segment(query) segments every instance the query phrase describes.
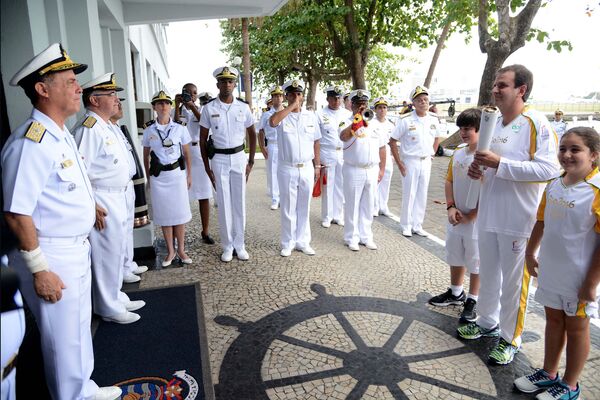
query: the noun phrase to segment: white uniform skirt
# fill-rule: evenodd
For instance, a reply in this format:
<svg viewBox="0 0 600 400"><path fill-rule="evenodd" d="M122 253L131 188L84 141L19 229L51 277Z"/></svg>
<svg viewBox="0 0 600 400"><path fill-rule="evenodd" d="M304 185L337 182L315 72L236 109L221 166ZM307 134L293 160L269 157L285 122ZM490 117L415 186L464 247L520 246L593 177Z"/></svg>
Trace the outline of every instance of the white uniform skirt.
<svg viewBox="0 0 600 400"><path fill-rule="evenodd" d="M199 145L194 146L190 146L191 158L192 185L189 191L189 196L190 200L194 200L211 199L213 196L213 188L209 177L206 172L201 154Z"/></svg>
<svg viewBox="0 0 600 400"><path fill-rule="evenodd" d="M187 188L186 176L186 172L179 168L169 171L162 171L158 177L150 176L150 184L152 200L152 215L154 223L160 226L173 226L183 224L189 222L192 216L191 214Z"/></svg>

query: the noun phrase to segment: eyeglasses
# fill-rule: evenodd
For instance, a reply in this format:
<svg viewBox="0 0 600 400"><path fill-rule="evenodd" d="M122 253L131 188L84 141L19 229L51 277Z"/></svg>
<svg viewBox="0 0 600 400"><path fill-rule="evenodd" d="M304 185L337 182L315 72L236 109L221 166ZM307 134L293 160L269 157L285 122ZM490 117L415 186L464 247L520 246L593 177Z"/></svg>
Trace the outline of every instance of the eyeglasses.
<svg viewBox="0 0 600 400"><path fill-rule="evenodd" d="M92 94L92 96L98 97L105 96L116 97L117 95L117 93L116 92L113 92L109 93L100 93Z"/></svg>

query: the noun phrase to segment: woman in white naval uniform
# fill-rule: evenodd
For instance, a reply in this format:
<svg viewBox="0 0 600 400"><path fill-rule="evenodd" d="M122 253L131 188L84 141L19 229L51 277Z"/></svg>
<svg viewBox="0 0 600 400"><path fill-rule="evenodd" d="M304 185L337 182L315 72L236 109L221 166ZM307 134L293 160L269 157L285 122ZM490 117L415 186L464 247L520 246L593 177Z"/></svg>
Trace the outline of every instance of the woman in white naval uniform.
<svg viewBox="0 0 600 400"><path fill-rule="evenodd" d="M280 86L275 86L270 90L272 105L271 109L263 113L260 119L259 128L259 145L262 153L266 160L267 177L269 193L271 200L271 209L275 210L279 208L280 198L280 193L277 176L278 166L278 151L277 132L276 128L270 127L269 120L274 113L283 109L282 103L283 101L283 92ZM267 139L267 146L264 145L264 139Z"/></svg>
<svg viewBox="0 0 600 400"><path fill-rule="evenodd" d="M304 85L296 80L286 82L284 86L288 106L272 115L269 121L270 125L277 128L277 138L279 149L279 162L277 174L280 189L281 209L281 256L285 257L290 256L293 248L313 256L315 252L310 245L311 237L309 216L312 187L320 175L319 144L320 134L315 114L309 111L302 111L303 93Z"/></svg>
<svg viewBox="0 0 600 400"><path fill-rule="evenodd" d="M359 251L359 243L365 245L368 249L376 250L377 246L373 240L372 226L374 197L377 192L377 184L384 175L386 159L386 137L376 130L362 117L362 113L367 109L370 93L365 90L355 90L350 95L354 116L345 121L339 128L340 138L344 143L343 157L344 190L345 203L344 218L345 216L344 241L352 251Z"/></svg>
<svg viewBox="0 0 600 400"><path fill-rule="evenodd" d="M211 182L205 170L199 144L200 127L199 123L202 105L198 106L195 103L198 98L197 87L191 83L186 83L182 89L182 93L185 92L190 96L190 100L186 103L181 95L178 95L174 98L176 103L174 120L183 122L187 128L192 141L190 150L191 160L192 185L189 189L189 194L190 200L198 200L202 226L201 236L204 243L209 244L215 244L214 240L209 235L210 201L213 197L213 190ZM202 94L206 96L207 92Z"/></svg>
<svg viewBox="0 0 600 400"><path fill-rule="evenodd" d="M327 184L324 187L321 199L321 225L325 228L329 228L332 222L340 225L344 225L343 218L344 198L342 165L343 167L343 156L342 152L343 144L339 138L338 129L341 122L351 117L351 112L341 106L342 100L343 89L338 86L332 86L325 90L328 105L317 111L318 122L321 135L320 148L320 159L324 167L322 173L326 175Z"/></svg>
<svg viewBox="0 0 600 400"><path fill-rule="evenodd" d="M381 214L387 216L392 216L392 215L388 207L389 193L393 174L393 164L390 146L386 146L386 159L385 172L383 177L379 183L377 192L375 196L373 216L377 216ZM394 128L394 124L387 118L388 102L384 97L381 97L374 102L375 114L376 118L370 121L370 125L382 135L387 137L386 142L387 144Z"/></svg>
<svg viewBox="0 0 600 400"><path fill-rule="evenodd" d="M118 111L118 100L116 92L124 90L116 85L114 74L108 73L91 80L83 85L83 103L87 110L82 121L74 130L75 140L83 157L92 186L97 207L95 228L90 234L90 241L92 249L93 295L94 312L108 321L120 323L131 323L139 320L140 315L130 312L145 306L144 302L131 302L127 295L121 291L127 239L127 190L131 181L133 168L129 160L130 154L127 149L122 135L116 133L111 127L110 117Z"/></svg>
<svg viewBox="0 0 600 400"><path fill-rule="evenodd" d="M46 377L50 394L54 400L112 400L120 397L122 391L117 387L100 388L91 378L94 361L91 331L91 288L90 247L87 237L94 224L94 197L85 166L70 132L63 123L80 109L82 91L75 76L87 67L72 61L60 44L54 43L30 61L9 81L12 86L21 86L34 105L31 117L10 135L1 153L5 219L19 241L19 250L9 253L9 263L19 274L22 294L35 317L40 333Z"/></svg>
<svg viewBox="0 0 600 400"><path fill-rule="evenodd" d="M162 227L168 253L161 265L169 266L177 254L183 264L191 264L192 260L185 254L185 224L191 220L188 190L192 184L191 165L189 146L191 139L187 130L181 123L174 122L170 117L171 105L171 98L162 90L155 94L151 102L157 115L157 119L146 123L142 141L145 171L148 177L151 192L153 221ZM151 151L155 154L160 164L160 171L158 177L150 174L150 167ZM182 155L187 169L181 170L180 159ZM177 253L175 250L173 240L174 236L177 240Z"/></svg>

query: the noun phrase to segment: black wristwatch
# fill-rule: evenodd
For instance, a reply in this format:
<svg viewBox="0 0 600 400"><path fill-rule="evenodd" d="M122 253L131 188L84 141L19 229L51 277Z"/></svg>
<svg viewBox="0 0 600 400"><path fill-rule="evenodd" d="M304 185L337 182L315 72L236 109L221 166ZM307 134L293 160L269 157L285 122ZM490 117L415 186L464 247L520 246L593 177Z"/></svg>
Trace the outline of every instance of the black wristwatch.
<svg viewBox="0 0 600 400"><path fill-rule="evenodd" d="M250 160L249 158L248 163L249 165L253 165L254 164L254 160Z"/></svg>

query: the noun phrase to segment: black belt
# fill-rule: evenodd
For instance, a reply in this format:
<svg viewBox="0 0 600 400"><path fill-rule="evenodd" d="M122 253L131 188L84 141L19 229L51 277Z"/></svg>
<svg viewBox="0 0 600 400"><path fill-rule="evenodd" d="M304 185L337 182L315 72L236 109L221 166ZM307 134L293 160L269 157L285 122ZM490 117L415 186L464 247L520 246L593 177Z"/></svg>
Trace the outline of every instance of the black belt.
<svg viewBox="0 0 600 400"><path fill-rule="evenodd" d="M229 155L237 153L244 150L244 144L242 144L238 146L237 147L225 149L221 149L215 148L214 150L215 154L229 154Z"/></svg>
<svg viewBox="0 0 600 400"><path fill-rule="evenodd" d="M10 373L16 368L17 364L17 354L15 354L10 361L4 368L2 372L2 380L9 376Z"/></svg>
<svg viewBox="0 0 600 400"><path fill-rule="evenodd" d="M198 144L198 142L191 142L192 146L197 146Z"/></svg>
<svg viewBox="0 0 600 400"><path fill-rule="evenodd" d="M179 162L180 161L175 161L174 163L165 165L162 165L161 168L162 171L168 171L173 170L180 167Z"/></svg>

